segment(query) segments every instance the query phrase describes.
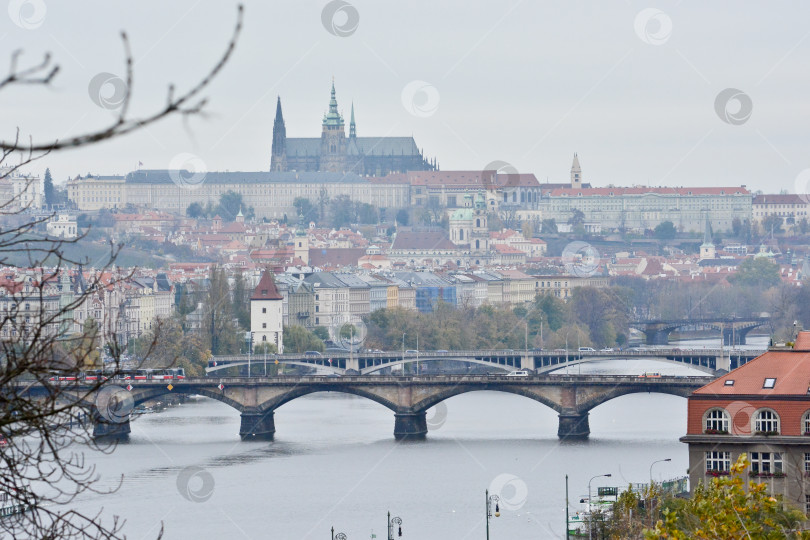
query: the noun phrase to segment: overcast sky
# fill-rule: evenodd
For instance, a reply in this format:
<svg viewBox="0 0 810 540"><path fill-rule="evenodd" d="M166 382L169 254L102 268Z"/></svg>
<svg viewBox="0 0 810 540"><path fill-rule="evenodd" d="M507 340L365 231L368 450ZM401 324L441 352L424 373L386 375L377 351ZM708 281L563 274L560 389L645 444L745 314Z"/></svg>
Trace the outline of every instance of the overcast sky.
<svg viewBox="0 0 810 540"><path fill-rule="evenodd" d="M578 152L585 180L595 185L743 185L768 192L797 189L797 177L810 166L810 2L588 2L580 1L464 2L354 0L342 6L327 1L246 1L245 28L232 61L209 89L208 118L172 118L139 133L93 147L49 156L30 168L35 173L50 167L58 183L78 174L124 174L143 162L145 168L166 168L179 153L197 154L210 170L268 170L276 95L281 96L288 136L318 137L333 75L339 105L347 119L354 100L359 136L412 135L428 157L437 157L443 170L474 170L498 159L550 182L567 181L573 153ZM8 14L0 12L1 69L6 72L9 52L22 47L29 62L50 50L62 68L52 88L19 88L0 93L1 137L12 138L17 127L37 141L101 128L118 111L101 108L89 97L89 83L98 73L124 74L120 30L129 32L135 61L134 114L147 113L162 106L170 81L183 90L203 76L223 51L236 17L236 4L222 0L126 1L10 0ZM715 105L719 94L730 87L743 93L725 107ZM323 9L338 9L330 25L324 26ZM107 98L114 90L109 84L101 90Z"/></svg>

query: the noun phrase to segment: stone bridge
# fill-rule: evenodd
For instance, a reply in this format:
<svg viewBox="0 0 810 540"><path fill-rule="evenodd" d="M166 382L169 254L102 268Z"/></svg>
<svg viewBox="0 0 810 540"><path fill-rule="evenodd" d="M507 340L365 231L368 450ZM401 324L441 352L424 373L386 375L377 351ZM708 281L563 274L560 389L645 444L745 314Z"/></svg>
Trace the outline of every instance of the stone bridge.
<svg viewBox="0 0 810 540"><path fill-rule="evenodd" d="M240 437L245 440L271 440L275 432L274 411L290 401L315 392L339 392L363 397L379 403L394 412L394 436L398 439L421 439L427 435L426 410L451 397L473 391L498 391L520 395L544 404L559 414L558 437L563 438L587 438L590 432L588 418L590 410L607 401L626 394L655 392L686 397L694 390L712 381L714 377L658 377L581 375L516 377L484 375L445 375L412 377L364 376L327 377L323 376L282 377L195 378L171 381L149 380L127 381L110 380L101 391L116 397L89 405L95 422L94 437L121 437L130 434L129 413L133 407L166 394L199 394L225 403L241 413ZM75 392L77 396L84 394L79 382L62 389L63 393ZM31 387L30 392L47 391L42 387ZM103 409L115 407L114 411Z"/></svg>
<svg viewBox="0 0 810 540"><path fill-rule="evenodd" d="M325 354L321 356L294 354L272 355L239 355L212 357L205 372L210 375L235 367L242 368L253 367L252 372L268 373L266 368L276 365L313 367L321 371L343 375L348 373L371 374L387 368L420 363L423 368L428 362L445 361L464 362L488 367L498 371L527 370L540 374L554 371L569 365L608 360L640 359L689 366L714 376L735 369L760 355L762 351L663 348L646 350L630 349L623 351L605 351L473 350L451 351L424 351L404 355L400 352L388 352L348 354ZM653 364L649 371L656 371ZM426 373L421 368L418 373Z"/></svg>
<svg viewBox="0 0 810 540"><path fill-rule="evenodd" d="M716 329L722 333L724 345L738 345L745 344L747 334L754 329L770 322L770 317L757 317L741 318L733 317L731 318L717 318L674 320L657 320L635 321L630 323L631 327L641 330L645 335L645 341L647 345L667 345L670 333L678 328L695 325L707 326Z"/></svg>

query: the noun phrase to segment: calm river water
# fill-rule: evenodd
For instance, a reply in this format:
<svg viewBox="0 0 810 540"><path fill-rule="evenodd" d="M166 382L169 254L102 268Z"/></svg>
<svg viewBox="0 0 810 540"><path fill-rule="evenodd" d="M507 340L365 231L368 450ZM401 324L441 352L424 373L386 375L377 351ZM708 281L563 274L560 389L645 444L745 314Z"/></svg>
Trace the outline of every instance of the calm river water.
<svg viewBox="0 0 810 540"><path fill-rule="evenodd" d="M127 518L125 533L132 539L155 538L162 521L167 538L230 538L289 540L329 538L331 526L353 539L386 538L386 511L402 518L403 539L485 539L485 489L501 493L501 517L491 519L491 538L515 540L564 537L565 474L569 475L571 501L586 493L589 477L611 472L611 479L594 480L593 486L646 482L652 461L671 457L672 462L656 463L653 474L657 480L685 475L688 463L687 448L677 439L685 433L686 401L678 397L655 394L636 394L615 399L594 409L590 414L591 439L581 443L560 443L556 436L557 414L541 404L519 396L492 392L478 392L447 399L446 408L433 418L433 427L424 443L396 443L393 437L394 413L373 402L352 396L317 394L292 401L276 411L276 441L256 443L239 441L239 413L222 403L206 399L174 407L162 413L145 415L133 422L130 442L119 446L112 454L88 454L107 486L114 486L123 474L123 486L114 494L85 496L74 505L85 511L104 511ZM581 373L638 373L655 370L662 373L697 374L688 368L630 360L584 365Z"/></svg>

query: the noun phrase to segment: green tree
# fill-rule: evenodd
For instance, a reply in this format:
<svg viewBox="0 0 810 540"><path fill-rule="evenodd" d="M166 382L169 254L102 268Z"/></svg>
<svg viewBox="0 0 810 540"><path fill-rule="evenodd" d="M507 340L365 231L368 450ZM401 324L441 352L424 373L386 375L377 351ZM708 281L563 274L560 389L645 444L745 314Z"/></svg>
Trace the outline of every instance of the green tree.
<svg viewBox="0 0 810 540"><path fill-rule="evenodd" d="M558 330L565 323L566 309L566 304L560 299L551 295L537 295L535 299L536 308L544 314L544 319L547 323L550 329L554 331Z"/></svg>
<svg viewBox="0 0 810 540"><path fill-rule="evenodd" d="M329 340L330 338L329 330L323 326L315 326L312 331L314 335L315 335L320 339L324 341Z"/></svg>
<svg viewBox="0 0 810 540"><path fill-rule="evenodd" d="M43 186L45 202L49 208L56 204L57 204L52 176L49 168L46 168L44 176Z"/></svg>
<svg viewBox="0 0 810 540"><path fill-rule="evenodd" d="M558 232L556 221L553 217L549 219L543 219L541 223L541 232L545 234L557 234Z"/></svg>
<svg viewBox="0 0 810 540"><path fill-rule="evenodd" d="M99 330L97 322L92 318L87 318L84 323L81 335L77 336L73 336L72 340L75 344L71 352L74 358L75 363L85 369L93 369L100 368L102 364L99 348L101 344L99 336Z"/></svg>
<svg viewBox="0 0 810 540"><path fill-rule="evenodd" d="M732 466L729 476L713 478L708 485L702 484L697 487L690 498L681 504L663 510L663 519L658 521L653 530L645 531L645 537L649 539L698 540L721 539L810 539L810 531L803 530L802 524L806 519L803 513L787 504L780 495L771 495L767 484L751 482L746 486L743 478L750 464L744 452Z"/></svg>
<svg viewBox="0 0 810 540"><path fill-rule="evenodd" d="M241 271L237 271L234 276L234 282L232 304L232 312L233 316L238 322L241 329L246 330L250 330L250 298L251 292L247 286L243 273Z"/></svg>
<svg viewBox="0 0 810 540"><path fill-rule="evenodd" d="M348 195L341 195L331 200L329 204L329 218L330 224L333 228L338 229L356 222L355 206Z"/></svg>
<svg viewBox="0 0 810 540"><path fill-rule="evenodd" d="M285 352L290 353L303 353L307 351L319 351L321 352L325 350L325 346L322 340L302 326L298 325L291 325L283 328L283 343Z"/></svg>
<svg viewBox="0 0 810 540"><path fill-rule="evenodd" d="M186 215L191 218L198 218L204 215L204 209L202 205L198 202L193 202L187 207L186 211Z"/></svg>
<svg viewBox="0 0 810 540"><path fill-rule="evenodd" d="M765 234L775 233L774 234L783 232L782 226L785 220L780 216L774 215L769 215L762 219L762 228Z"/></svg>
<svg viewBox="0 0 810 540"><path fill-rule="evenodd" d="M403 208L396 213L396 220L398 224L403 226L407 226L409 222L409 213L407 209Z"/></svg>
<svg viewBox="0 0 810 540"><path fill-rule="evenodd" d="M568 223L572 225L575 228L584 225L585 221L585 214L581 210L577 209L571 209L572 214L568 221Z"/></svg>
<svg viewBox="0 0 810 540"><path fill-rule="evenodd" d="M266 342L258 342L254 347L254 353L258 355L265 354L276 354L278 351L276 346L274 343Z"/></svg>
<svg viewBox="0 0 810 540"><path fill-rule="evenodd" d="M376 208L372 205L367 203L358 203L357 212L358 222L362 224L374 224L378 223L378 212Z"/></svg>
<svg viewBox="0 0 810 540"><path fill-rule="evenodd" d="M246 220L253 218L255 214L254 209L244 204L242 194L229 189L228 191L220 195L220 200L215 212L225 221L234 221L239 212L241 211Z"/></svg>
<svg viewBox="0 0 810 540"><path fill-rule="evenodd" d="M656 238L663 240L669 240L675 238L676 233L676 229L674 225L671 221L664 221L656 226L654 230L654 234Z"/></svg>
<svg viewBox="0 0 810 540"><path fill-rule="evenodd" d="M762 288L768 288L779 285L781 281L779 266L775 263L764 257L746 258L737 268L736 273L727 279L733 284L752 286Z"/></svg>
<svg viewBox="0 0 810 540"><path fill-rule="evenodd" d="M206 340L207 348L215 355L235 354L239 352L243 341L237 330L232 313L231 294L225 270L217 266L212 266L209 273L209 287L203 302L202 325L202 335Z"/></svg>
<svg viewBox="0 0 810 540"><path fill-rule="evenodd" d="M317 223L319 219L318 207L311 202L308 198L302 197L296 197L293 202L293 205L296 209L296 214L303 217L304 223L315 222Z"/></svg>

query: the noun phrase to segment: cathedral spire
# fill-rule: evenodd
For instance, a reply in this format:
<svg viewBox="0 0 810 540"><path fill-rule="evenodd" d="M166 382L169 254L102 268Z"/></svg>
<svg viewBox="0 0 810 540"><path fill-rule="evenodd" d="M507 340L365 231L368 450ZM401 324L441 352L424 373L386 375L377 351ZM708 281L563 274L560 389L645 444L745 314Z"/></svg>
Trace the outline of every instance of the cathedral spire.
<svg viewBox="0 0 810 540"><path fill-rule="evenodd" d="M352 101L351 109L350 130L349 134L349 138L356 138L356 129L355 118L353 102Z"/></svg>
<svg viewBox="0 0 810 540"><path fill-rule="evenodd" d="M338 107L336 99L336 95L334 81L333 77L331 89L331 94L328 111L325 115L323 121L323 126L335 126L340 127L344 126L344 120L342 116L338 111Z"/></svg>
<svg viewBox="0 0 810 540"><path fill-rule="evenodd" d="M281 107L280 96L277 99L277 105L275 117L273 125L273 133L271 153L271 170L286 170L286 130Z"/></svg>

